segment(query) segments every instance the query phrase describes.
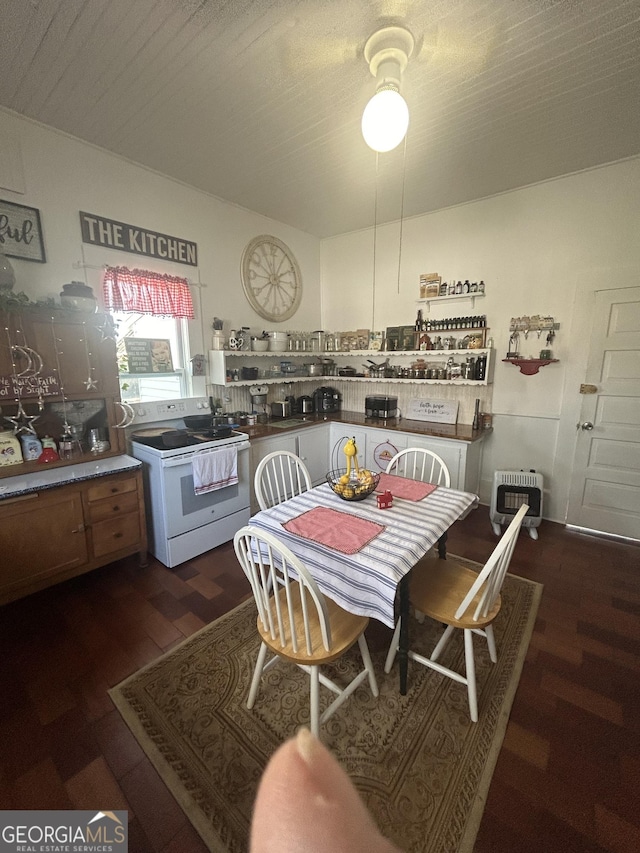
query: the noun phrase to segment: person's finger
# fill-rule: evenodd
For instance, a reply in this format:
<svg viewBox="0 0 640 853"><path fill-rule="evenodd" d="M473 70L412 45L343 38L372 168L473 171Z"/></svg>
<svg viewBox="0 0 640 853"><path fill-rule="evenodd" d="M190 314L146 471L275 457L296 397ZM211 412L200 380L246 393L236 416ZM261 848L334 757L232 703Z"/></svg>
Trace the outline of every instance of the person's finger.
<svg viewBox="0 0 640 853"><path fill-rule="evenodd" d="M261 780L254 809L251 833L250 853L309 853L330 850L334 853L398 853L398 849L381 835L348 776L329 752L307 729L301 729L296 737L282 744L268 763Z"/></svg>

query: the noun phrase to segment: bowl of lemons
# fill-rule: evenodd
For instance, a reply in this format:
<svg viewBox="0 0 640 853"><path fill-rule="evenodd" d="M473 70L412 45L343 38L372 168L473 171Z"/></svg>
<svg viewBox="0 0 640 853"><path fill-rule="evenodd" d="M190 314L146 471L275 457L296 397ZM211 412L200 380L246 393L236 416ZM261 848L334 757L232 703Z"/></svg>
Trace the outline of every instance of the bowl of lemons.
<svg viewBox="0 0 640 853"><path fill-rule="evenodd" d="M336 470L329 472L326 476L327 482L335 493L344 500L349 501L359 501L364 499L374 492L378 485L380 477L378 473L372 472L361 467L358 471L348 473L344 470Z"/></svg>

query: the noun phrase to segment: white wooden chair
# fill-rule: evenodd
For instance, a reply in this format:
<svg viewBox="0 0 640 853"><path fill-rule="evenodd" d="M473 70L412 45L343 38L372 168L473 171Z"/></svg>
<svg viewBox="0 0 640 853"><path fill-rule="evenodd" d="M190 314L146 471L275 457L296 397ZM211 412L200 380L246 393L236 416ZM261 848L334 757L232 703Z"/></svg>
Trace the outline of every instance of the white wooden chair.
<svg viewBox="0 0 640 853"><path fill-rule="evenodd" d="M387 465L386 473L393 474L420 481L450 487L451 480L449 471L443 459L436 453L426 448L410 447L396 453Z"/></svg>
<svg viewBox="0 0 640 853"><path fill-rule="evenodd" d="M289 451L274 451L263 458L257 466L254 478L254 490L261 510L265 510L301 493L312 488L311 477L305 465L297 455Z"/></svg>
<svg viewBox="0 0 640 853"><path fill-rule="evenodd" d="M367 678L373 696L378 697L378 688L364 632L369 622L368 618L349 613L322 594L303 563L271 533L246 525L234 536L234 548L239 561L251 585L258 611L257 628L262 640L251 684L247 705L250 710L254 705L262 674L281 659L294 663L310 675L310 727L313 734L319 737L319 728L354 691ZM356 641L359 645L364 667L346 687L340 686L320 672L320 667L342 656ZM337 695L323 713L319 713L319 685L325 686ZM266 660L269 650L274 656Z"/></svg>
<svg viewBox="0 0 640 853"><path fill-rule="evenodd" d="M428 483L450 487L451 480L449 471L445 462L438 454L426 448L410 447L396 453L389 462L385 472ZM434 560L437 556L437 549L435 545L428 553L428 557ZM417 620L422 622L424 617L421 613L416 612Z"/></svg>
<svg viewBox="0 0 640 853"><path fill-rule="evenodd" d="M429 658L409 650L409 658L467 686L471 721L476 722L478 717L473 634L486 636L491 662L497 662L496 648L492 624L501 609L500 592L528 505L522 504L483 568L478 574L454 559L428 561L428 566L412 575L410 582L410 602L416 609L446 626L445 630ZM465 651L465 676L436 662L456 628L463 630ZM385 664L385 673L390 671L397 652L401 626L398 620Z"/></svg>

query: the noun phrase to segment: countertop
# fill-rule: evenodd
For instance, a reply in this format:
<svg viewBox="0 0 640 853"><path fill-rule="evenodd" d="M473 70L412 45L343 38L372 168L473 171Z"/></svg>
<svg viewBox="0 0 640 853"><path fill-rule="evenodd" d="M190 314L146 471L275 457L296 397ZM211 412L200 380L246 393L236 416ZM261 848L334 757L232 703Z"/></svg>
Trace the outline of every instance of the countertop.
<svg viewBox="0 0 640 853"><path fill-rule="evenodd" d="M295 415L282 421L272 420L264 425L237 428L254 440L271 437L317 425L332 423L414 434L423 436L443 438L471 443L485 438L492 430L474 430L467 424L452 425L403 419L378 419L366 418L362 413L343 411L339 413L325 414ZM140 468L142 463L127 454L49 469L45 467L37 471L0 479L0 501L72 483Z"/></svg>
<svg viewBox="0 0 640 853"><path fill-rule="evenodd" d="M143 463L127 455L120 455L72 465L50 469L43 467L41 471L0 479L0 500L16 497L73 483L101 477L126 471L139 469Z"/></svg>
<svg viewBox="0 0 640 853"><path fill-rule="evenodd" d="M341 424L387 430L394 432L412 433L417 435L450 439L472 443L484 439L493 429L473 430L470 424L444 424L406 419L382 419L366 418L362 413L343 411L339 413L326 414L294 415L281 421L271 419L267 424L250 427L242 426L237 428L254 440L271 437L310 426L333 422Z"/></svg>

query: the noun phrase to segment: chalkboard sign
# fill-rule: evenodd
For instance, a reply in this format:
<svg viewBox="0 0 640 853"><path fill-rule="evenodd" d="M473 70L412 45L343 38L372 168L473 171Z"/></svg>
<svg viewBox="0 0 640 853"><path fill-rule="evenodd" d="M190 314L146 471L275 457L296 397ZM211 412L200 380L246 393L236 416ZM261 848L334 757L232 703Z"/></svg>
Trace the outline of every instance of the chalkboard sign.
<svg viewBox="0 0 640 853"><path fill-rule="evenodd" d="M457 423L458 407L459 405L457 401L442 400L410 399L406 415L407 419L452 424Z"/></svg>
<svg viewBox="0 0 640 853"><path fill-rule="evenodd" d="M174 370L172 362L170 342L168 339L125 338L124 343L128 365L128 372L132 374L161 373L168 373Z"/></svg>

